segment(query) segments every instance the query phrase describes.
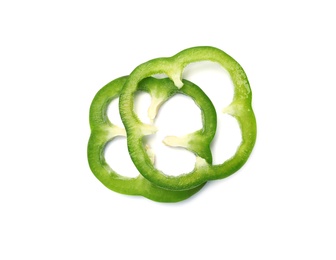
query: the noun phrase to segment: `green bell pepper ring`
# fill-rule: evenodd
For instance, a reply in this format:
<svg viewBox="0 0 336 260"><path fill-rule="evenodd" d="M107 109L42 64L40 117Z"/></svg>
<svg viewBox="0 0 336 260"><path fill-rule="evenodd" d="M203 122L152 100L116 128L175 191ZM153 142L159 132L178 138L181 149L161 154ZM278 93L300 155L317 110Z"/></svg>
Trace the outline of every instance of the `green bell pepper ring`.
<svg viewBox="0 0 336 260"><path fill-rule="evenodd" d="M112 141L116 136L125 136L125 130L111 123L107 116L107 112L108 106L112 100L118 97L124 84L128 78L126 76L114 80L99 90L92 102L90 109L90 121L91 133L88 145L88 160L90 168L94 174L107 188L120 193L128 195L139 195L158 202L177 202L188 198L194 194L202 188L204 184L198 186L189 190L179 191L166 190L156 186L147 180L140 174L135 178L131 178L120 175L113 170L106 162L104 156L104 150L108 142ZM151 95L154 95L156 102L153 102L148 112L153 119L160 104L176 93L180 92L169 79L158 80L153 78L143 80L140 86L141 90L152 92ZM207 119L215 122L215 124L209 127L208 136L212 140L216 127L216 118L212 119ZM143 128L150 133L154 130L153 126L148 125ZM153 158L145 151L149 161L146 163L153 164ZM160 84L164 85L164 91L157 91ZM191 90L200 89L193 85L189 87ZM214 110L213 106L210 110L211 115ZM212 104L210 101L209 105L211 108Z"/></svg>
<svg viewBox="0 0 336 260"><path fill-rule="evenodd" d="M253 149L256 139L256 122L254 113L251 106L252 94L246 74L240 65L231 57L221 50L213 47L206 46L186 49L171 57L154 59L140 65L131 73L121 93L119 103L121 117L127 133L128 147L132 160L142 175L157 186L167 189L176 190L184 190L193 188L207 181L224 178L232 174L241 168L247 160ZM134 93L139 89L139 84L143 79L156 74L166 74L175 84L179 89L185 84L181 79L183 70L188 64L200 61L210 61L219 63L222 67L228 71L233 82L234 88L234 95L232 103L222 112L232 115L238 122L241 130L242 140L233 157L218 165L211 165L210 161L205 161L195 166L194 170L188 173L177 176L168 176L154 167L154 165L144 163L143 158L138 151L141 150L143 135L137 131L135 126L138 125L137 117L133 109L133 99ZM188 149L200 140L190 138L182 139L168 138L165 143L172 146L181 146Z"/></svg>

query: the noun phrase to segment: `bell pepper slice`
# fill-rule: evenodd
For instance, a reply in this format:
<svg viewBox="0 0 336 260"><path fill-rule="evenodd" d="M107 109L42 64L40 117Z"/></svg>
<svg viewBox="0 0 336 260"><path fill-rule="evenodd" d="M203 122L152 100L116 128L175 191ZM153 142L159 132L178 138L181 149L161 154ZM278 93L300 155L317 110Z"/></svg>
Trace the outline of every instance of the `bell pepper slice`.
<svg viewBox="0 0 336 260"><path fill-rule="evenodd" d="M205 183L191 189L180 191L167 190L159 187L151 183L140 174L135 178L131 178L123 176L114 171L107 163L104 156L104 150L107 144L116 137L126 135L125 129L119 127L110 122L107 113L108 106L112 100L118 97L128 77L125 76L112 81L98 91L91 104L90 111L90 123L91 133L87 149L89 166L96 177L108 188L116 192L128 195L136 195L143 196L151 200L161 202L176 202L184 200L188 198L197 192L203 187ZM149 115L153 120L161 104L178 92L186 95L197 96L197 100L202 99L208 99L209 112L203 116L203 120L207 122L207 128L203 129L205 133L204 146L208 147L215 134L216 128L216 117L215 110L211 102L203 92L195 85L190 82L185 82L185 87L182 89L177 89L169 78L164 79L146 78L139 85L139 89L150 93L152 97L152 103L149 109ZM141 154L145 159L143 163L150 165L154 165L153 157L146 147L142 143L140 139L141 145L137 154ZM154 125L145 125L139 121L134 125L143 135L152 134L156 131ZM210 148L203 152L210 163L212 159ZM198 132L193 135L198 137Z"/></svg>
<svg viewBox="0 0 336 260"><path fill-rule="evenodd" d="M210 46L202 46L200 47L195 47L184 50L171 57L153 59L140 65L133 70L125 84L120 96L119 107L121 117L127 133L128 148L133 161L141 174L147 179L156 185L165 189L178 190L185 190L193 188L207 181L212 180L225 178L234 173L242 167L250 156L256 140L256 119L251 105L252 99L252 92L246 75L243 69L237 61L221 50ZM182 79L182 73L184 69L188 64L200 61L210 61L219 63L229 73L234 85L234 96L231 104L222 111L232 116L237 120L241 130L242 140L234 155L232 157L221 164L216 165L212 165L209 160L198 160L193 171L177 176L170 176L166 175L152 164L144 163L146 154L138 152L142 150L142 139L145 134L137 129L138 120L133 108L134 94L139 88L139 84L143 79L156 74L166 74L174 83L176 87L181 88L186 84ZM201 151L208 148L203 146L201 138L195 138L194 137L181 139L171 138L166 139L165 144L173 146L181 146L191 150L195 150L198 156L202 157ZM204 112L203 104L200 101L200 109ZM198 144L200 146L195 149Z"/></svg>

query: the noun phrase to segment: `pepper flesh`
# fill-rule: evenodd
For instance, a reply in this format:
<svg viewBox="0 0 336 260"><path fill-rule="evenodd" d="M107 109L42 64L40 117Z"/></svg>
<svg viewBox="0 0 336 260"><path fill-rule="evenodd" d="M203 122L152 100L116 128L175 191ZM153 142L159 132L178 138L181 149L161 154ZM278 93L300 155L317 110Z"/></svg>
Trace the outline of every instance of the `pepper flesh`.
<svg viewBox="0 0 336 260"><path fill-rule="evenodd" d="M186 49L171 57L154 59L140 65L131 73L121 93L119 104L121 117L127 132L128 148L134 163L142 175L157 186L167 189L176 190L186 190L197 186L207 181L224 178L234 173L244 165L251 153L255 143L256 137L256 122L254 113L251 106L252 94L248 80L244 71L237 61L221 50L210 46L203 46ZM152 164L143 164L143 157L136 152L140 148L141 144L142 134L136 131L133 126L136 122L136 116L133 110L133 96L139 87L139 83L143 79L156 74L166 74L174 83L176 87L180 88L185 84L182 80L182 73L184 69L188 64L200 61L210 61L219 63L222 67L228 71L232 80L234 87L234 95L231 104L222 111L231 115L237 120L241 130L242 140L233 157L218 165L213 165L208 161L203 161L199 164L196 164L194 170L188 173L177 176L168 176L154 167ZM182 146L188 149L192 146L197 146L198 140L192 138L186 142L174 142L174 140L170 140L173 146Z"/></svg>
<svg viewBox="0 0 336 260"><path fill-rule="evenodd" d="M131 178L120 175L110 168L105 159L104 154L104 150L108 142L112 141L116 136L125 136L125 130L111 123L107 116L107 112L108 106L113 99L119 97L120 92L128 77L126 76L114 80L106 85L97 93L92 102L90 109L90 121L91 133L88 145L88 159L90 168L94 174L107 188L120 193L130 195L139 195L158 202L177 202L188 198L201 189L205 183L189 190L177 191L169 190L161 188L151 183L140 174L135 178ZM185 87L181 90L175 87L172 81L168 78L164 79L147 78L140 83L139 89L150 93L156 100L160 100L160 102L154 102L149 109L153 120L160 105L176 93L181 93L187 95L197 95L196 105L199 99L203 99L208 101L208 112L202 115L206 125L203 130L204 135L203 146L210 147L210 143L215 134L216 128L216 116L215 109L211 102L203 92L195 85L190 82L185 81ZM153 165L153 159L140 139L141 143L141 154L145 159L144 163L148 165ZM137 119L139 122L133 126L140 128L142 133L151 134L155 133L155 127L143 124ZM210 163L212 159L210 148L205 152L205 156Z"/></svg>

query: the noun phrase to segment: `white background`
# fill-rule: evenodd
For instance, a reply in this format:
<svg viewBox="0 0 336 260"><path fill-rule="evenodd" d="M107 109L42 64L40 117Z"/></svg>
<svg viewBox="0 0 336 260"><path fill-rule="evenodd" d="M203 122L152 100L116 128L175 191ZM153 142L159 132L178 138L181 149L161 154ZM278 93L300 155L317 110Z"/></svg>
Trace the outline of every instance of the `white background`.
<svg viewBox="0 0 336 260"><path fill-rule="evenodd" d="M182 1L2 1L0 5L0 159L0 259L139 259L336 259L336 217L335 114L335 15L333 1ZM128 74L139 64L153 58L172 55L186 48L200 45L216 46L232 56L242 65L248 76L253 92L253 105L258 125L258 136L256 146L247 164L237 173L227 179L210 183L200 192L190 199L181 203L167 204L157 203L143 198L125 196L106 189L91 173L86 158L86 147L90 132L88 120L89 106L94 95L103 85L117 77Z"/></svg>

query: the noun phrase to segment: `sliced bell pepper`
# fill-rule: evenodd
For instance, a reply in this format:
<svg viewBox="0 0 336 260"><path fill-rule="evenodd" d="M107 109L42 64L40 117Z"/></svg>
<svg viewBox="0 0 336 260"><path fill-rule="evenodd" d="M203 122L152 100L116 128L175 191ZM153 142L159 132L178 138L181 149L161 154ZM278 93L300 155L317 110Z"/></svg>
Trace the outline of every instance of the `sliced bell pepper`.
<svg viewBox="0 0 336 260"><path fill-rule="evenodd" d="M254 146L256 138L256 119L251 104L252 98L252 94L247 77L242 67L231 57L221 50L213 47L204 46L186 49L171 57L154 59L144 63L135 68L127 80L121 92L119 104L120 114L127 133L128 148L132 159L141 174L148 180L156 185L165 189L178 190L186 190L197 187L207 181L224 178L232 174L242 167L250 155ZM204 145L208 140L204 141L204 136L196 134L190 135L183 138L171 137L165 138L165 144L173 146L180 146L195 152L197 158L194 170L190 172L177 176L169 176L155 168L155 165L149 162L148 156L144 151L142 139L145 135L150 133L145 131L146 127L142 125L134 111L133 106L135 93L140 87L142 80L156 74L166 74L174 83L176 87L182 89L186 85L186 81L182 80L182 73L184 69L188 64L201 61L210 61L219 63L225 69L229 72L234 86L234 95L233 100L229 106L222 111L231 115L238 121L241 130L242 140L234 155L223 163L218 165L213 165L207 156L208 152L208 146ZM200 102L199 102L202 113L206 112L205 106L207 102ZM201 98L195 96L196 100Z"/></svg>
<svg viewBox="0 0 336 260"><path fill-rule="evenodd" d="M121 91L128 77L126 76L114 80L99 90L92 102L90 109L90 121L91 133L87 149L89 166L94 174L107 188L120 193L130 195L139 195L155 201L164 202L177 202L188 198L201 189L205 183L191 189L180 191L175 191L161 188L155 185L146 179L140 174L135 178L131 178L123 176L115 172L107 163L104 156L104 150L107 144L118 136L126 136L125 130L113 124L109 119L107 115L108 106L113 99L118 98ZM150 77L142 80L139 85L139 90L148 92L152 97L152 102L148 112L151 119L155 118L157 111L162 103L177 93L188 95L193 98L197 105L203 104L207 107L207 111L202 114L204 125L203 129L190 135L196 138L200 138L202 142L202 146L196 144L190 149L198 151L211 164L212 158L210 148L210 144L215 134L216 128L216 116L215 109L206 95L195 85L185 80L184 88L178 89L170 79L158 79ZM154 166L153 157L144 144L142 138L137 138L138 144L138 150L130 151L135 158L142 161L147 167ZM133 131L142 137L146 135L155 133L156 129L153 125L148 125L144 124L136 117L134 117Z"/></svg>

